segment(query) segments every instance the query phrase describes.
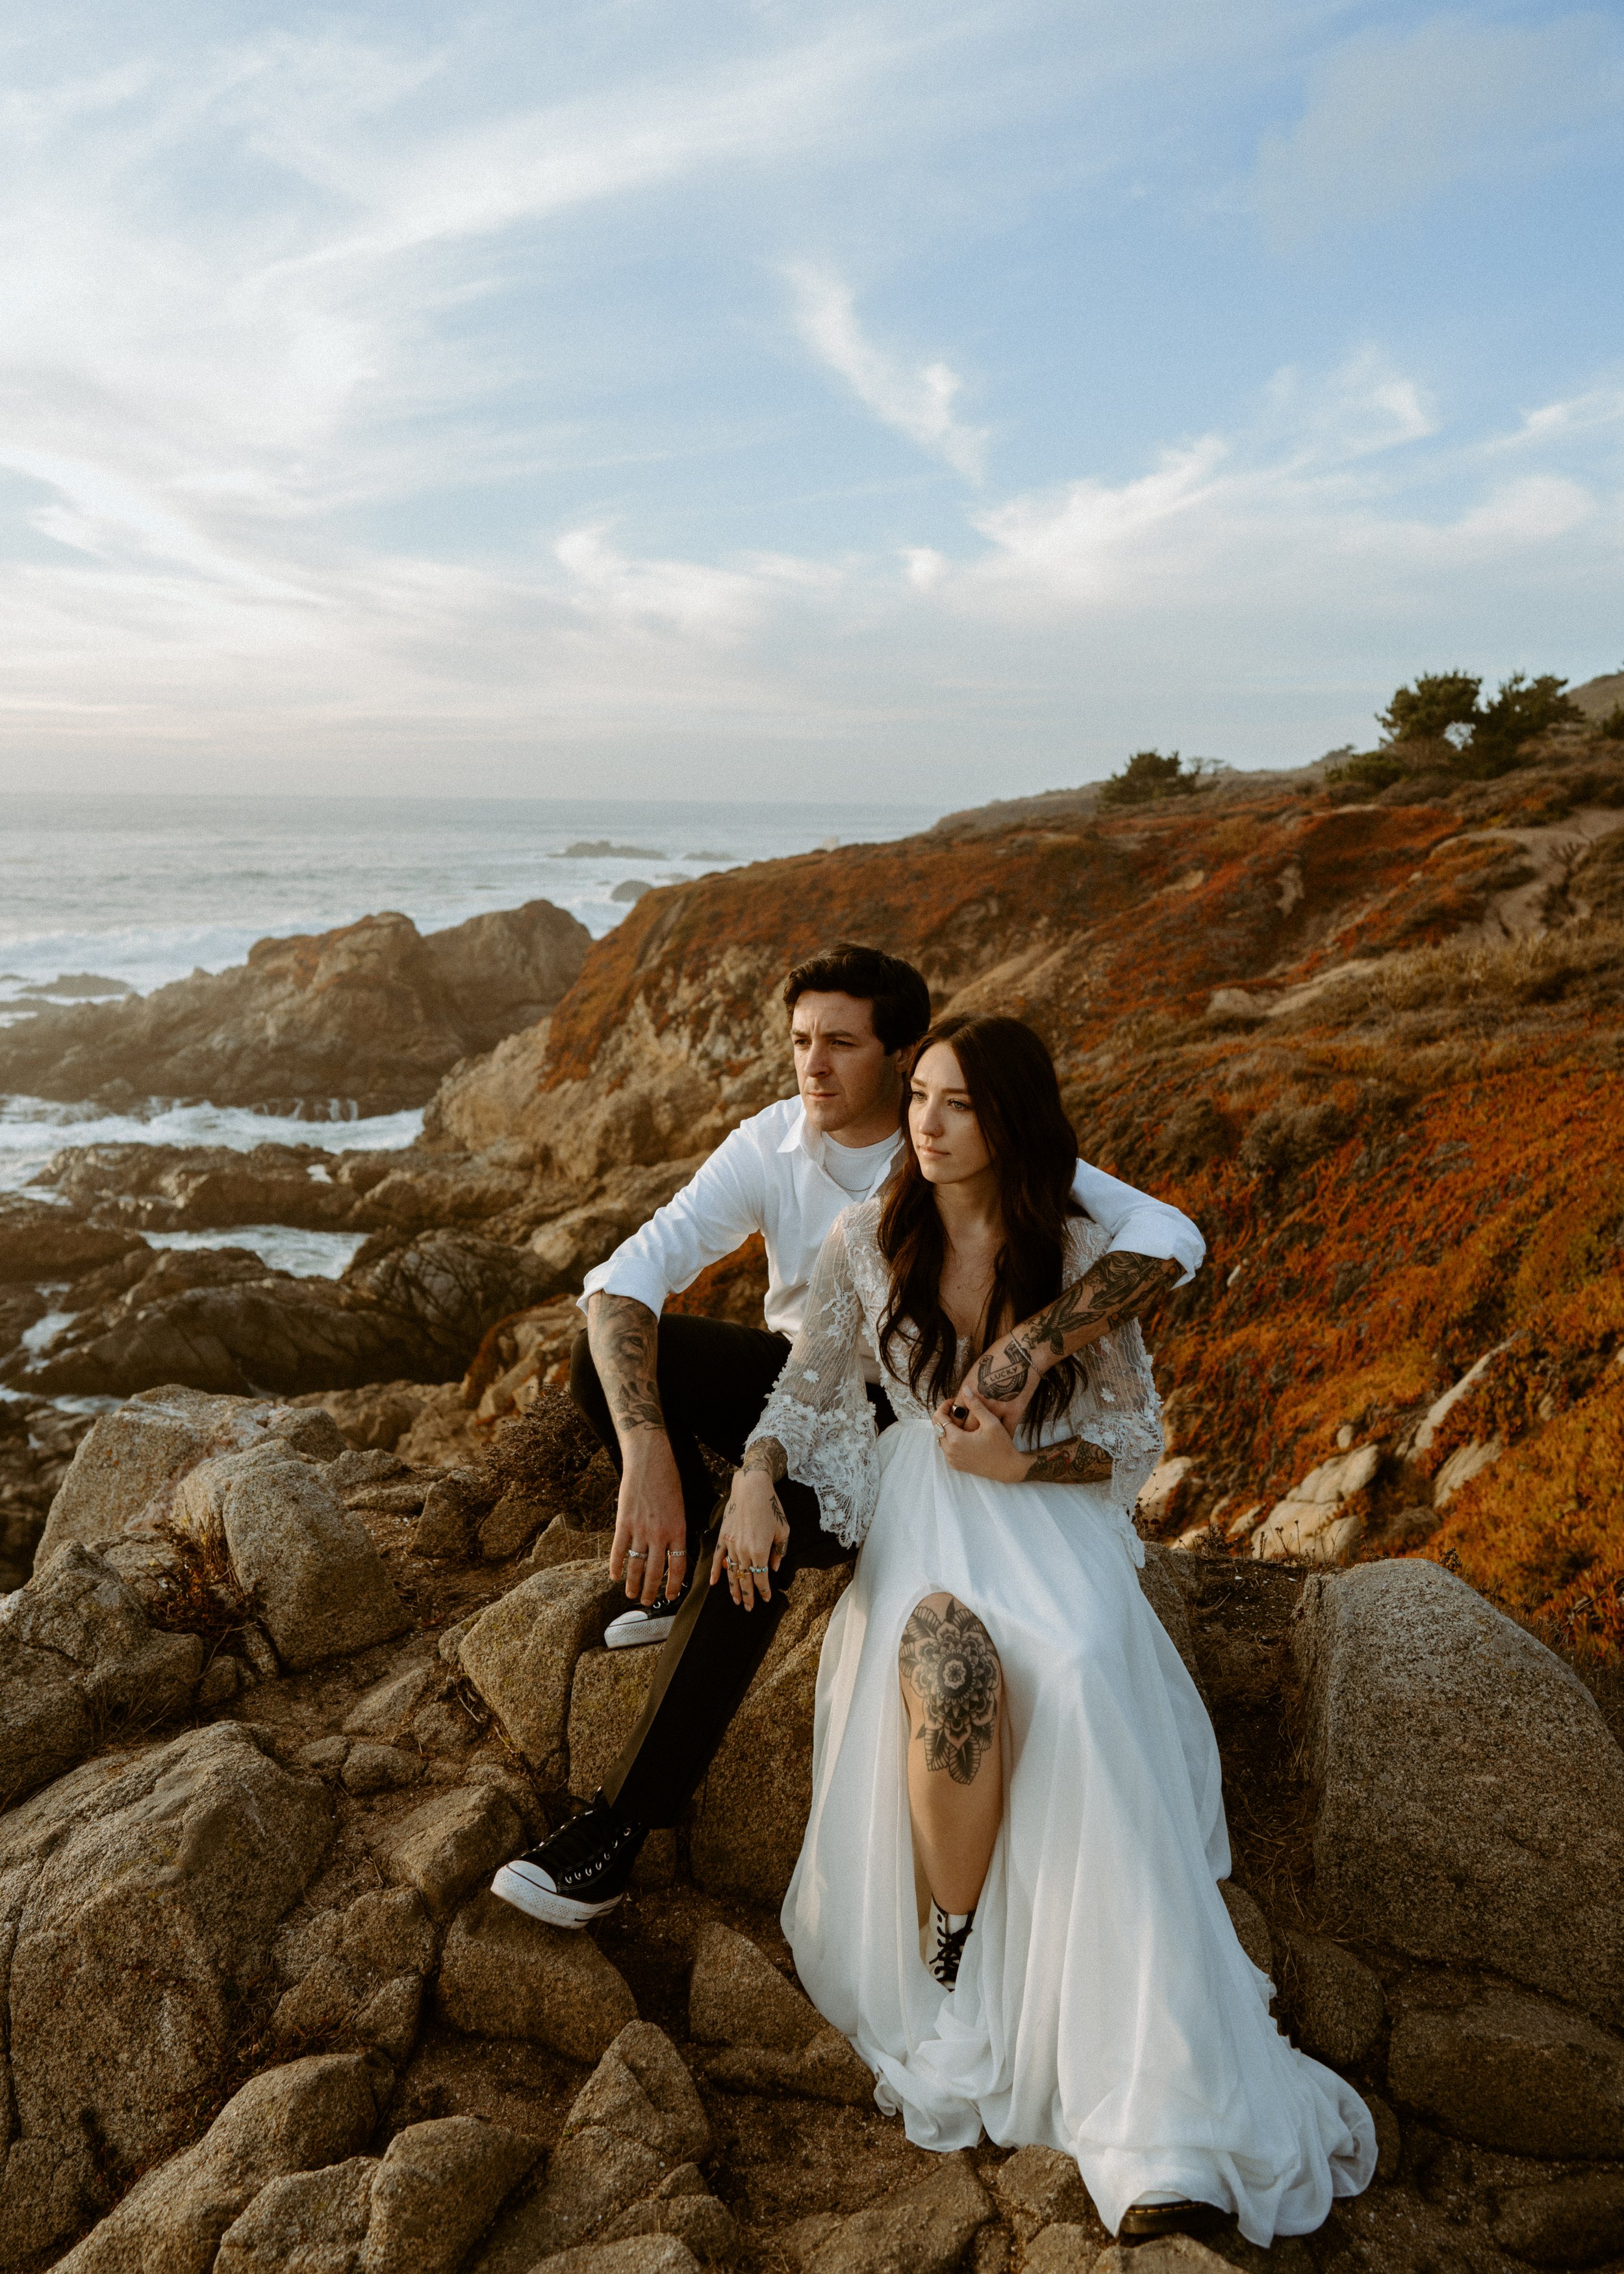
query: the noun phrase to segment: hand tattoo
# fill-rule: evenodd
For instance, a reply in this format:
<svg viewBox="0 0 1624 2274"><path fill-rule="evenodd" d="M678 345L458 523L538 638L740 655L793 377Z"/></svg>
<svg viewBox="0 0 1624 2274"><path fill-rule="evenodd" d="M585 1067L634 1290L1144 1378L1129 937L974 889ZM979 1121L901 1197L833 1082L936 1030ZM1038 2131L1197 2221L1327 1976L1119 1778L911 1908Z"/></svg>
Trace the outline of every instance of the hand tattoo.
<svg viewBox="0 0 1624 2274"><path fill-rule="evenodd" d="M1019 1329L1026 1348L1045 1347L1056 1360L1086 1343L1094 1341L1131 1318L1136 1317L1178 1272L1176 1261L1125 1252L1110 1252L1098 1260L1079 1279L1063 1288L1056 1300Z"/></svg>
<svg viewBox="0 0 1624 2274"><path fill-rule="evenodd" d="M647 1306L631 1298L600 1292L593 1297L588 1313L588 1343L619 1434L623 1436L642 1430L665 1431L664 1416L657 1382L658 1321Z"/></svg>
<svg viewBox="0 0 1624 2274"><path fill-rule="evenodd" d="M942 1614L921 1602L905 1627L898 1656L899 1672L919 1698L924 1713L917 1734L929 1771L946 1770L952 1781L965 1786L974 1781L985 1755L996 1741L1001 1668L992 1639L980 1619L963 1604L951 1600Z"/></svg>
<svg viewBox="0 0 1624 2274"><path fill-rule="evenodd" d="M978 1364L976 1384L978 1393L984 1400L995 1403L1014 1397L1024 1388L1031 1370L1031 1353L1017 1334L1009 1335L997 1349L985 1353Z"/></svg>
<svg viewBox="0 0 1624 2274"><path fill-rule="evenodd" d="M1033 1456L1022 1481L1053 1482L1071 1484L1109 1482L1113 1472L1113 1457L1106 1449L1079 1436L1042 1448Z"/></svg>

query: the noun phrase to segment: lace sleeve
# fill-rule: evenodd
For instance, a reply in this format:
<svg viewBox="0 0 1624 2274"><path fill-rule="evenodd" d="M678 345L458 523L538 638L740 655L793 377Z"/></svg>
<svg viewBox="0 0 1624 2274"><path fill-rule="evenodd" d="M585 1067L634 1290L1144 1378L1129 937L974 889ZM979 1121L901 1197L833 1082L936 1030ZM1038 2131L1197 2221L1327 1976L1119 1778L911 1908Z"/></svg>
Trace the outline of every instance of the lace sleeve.
<svg viewBox="0 0 1624 2274"><path fill-rule="evenodd" d="M871 1519L880 1482L875 1422L861 1373L860 1340L864 1314L853 1276L846 1235L847 1211L837 1219L820 1251L808 1287L803 1324L748 1443L775 1438L786 1453L789 1476L817 1492L822 1525L853 1547L861 1541Z"/></svg>

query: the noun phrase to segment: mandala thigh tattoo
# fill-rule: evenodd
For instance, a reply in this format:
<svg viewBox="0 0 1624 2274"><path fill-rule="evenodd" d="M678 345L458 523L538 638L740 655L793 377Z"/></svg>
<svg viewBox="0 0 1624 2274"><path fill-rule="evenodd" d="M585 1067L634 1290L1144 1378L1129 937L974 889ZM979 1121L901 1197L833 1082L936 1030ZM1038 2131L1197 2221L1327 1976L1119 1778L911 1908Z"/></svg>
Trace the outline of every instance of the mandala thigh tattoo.
<svg viewBox="0 0 1624 2274"><path fill-rule="evenodd" d="M965 1606L951 1597L942 1612L921 1602L906 1623L899 1650L899 1671L921 1701L922 1712L917 1735L929 1771L945 1770L955 1783L968 1785L974 1781L986 1753L996 1743L1002 1669L992 1639L980 1619Z"/></svg>

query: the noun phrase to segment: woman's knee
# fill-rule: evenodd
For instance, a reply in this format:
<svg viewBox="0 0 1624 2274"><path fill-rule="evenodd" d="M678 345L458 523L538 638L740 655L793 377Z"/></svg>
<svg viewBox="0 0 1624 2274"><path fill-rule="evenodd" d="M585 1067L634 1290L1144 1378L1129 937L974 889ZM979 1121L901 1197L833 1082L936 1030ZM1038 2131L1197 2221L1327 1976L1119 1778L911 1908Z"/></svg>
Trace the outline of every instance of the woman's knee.
<svg viewBox="0 0 1624 2274"><path fill-rule="evenodd" d="M996 1744L1002 1678L1001 1666L992 1638L977 1615L951 1593L940 1593L923 1598L909 1618L899 1645L898 1670L908 1698L912 1732L921 1745L927 1769L944 1771L956 1784L973 1783L989 1751Z"/></svg>

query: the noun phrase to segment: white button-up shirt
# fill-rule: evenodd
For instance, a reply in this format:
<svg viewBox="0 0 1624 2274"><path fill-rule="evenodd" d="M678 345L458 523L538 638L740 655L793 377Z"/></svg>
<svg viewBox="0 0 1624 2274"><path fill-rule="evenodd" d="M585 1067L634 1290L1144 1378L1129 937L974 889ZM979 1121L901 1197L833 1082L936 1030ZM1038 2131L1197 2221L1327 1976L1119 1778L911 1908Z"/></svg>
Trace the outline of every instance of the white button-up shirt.
<svg viewBox="0 0 1624 2274"><path fill-rule="evenodd" d="M854 1193L838 1185L824 1165L826 1137L808 1126L799 1096L779 1101L739 1125L668 1203L585 1277L581 1303L598 1291L634 1298L658 1315L668 1296L686 1289L707 1266L732 1254L753 1233L763 1237L770 1275L764 1310L767 1327L793 1339L800 1329L809 1281L818 1252L837 1216L846 1207L870 1197L887 1179L902 1144L901 1135L877 1164L867 1191ZM1206 1246L1199 1229L1182 1212L1079 1160L1072 1192L1090 1217L1110 1234L1109 1249L1177 1261L1183 1284L1200 1267Z"/></svg>

